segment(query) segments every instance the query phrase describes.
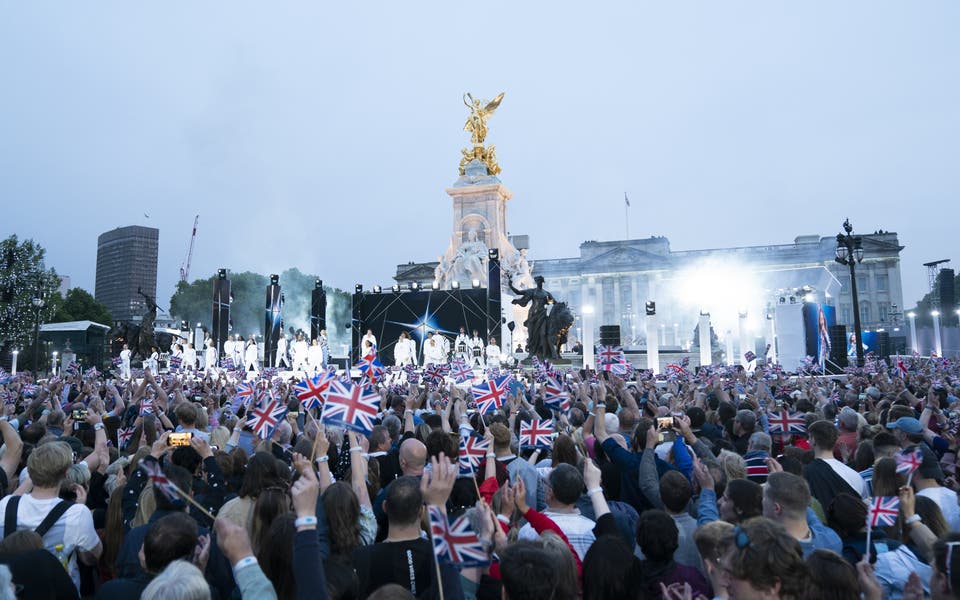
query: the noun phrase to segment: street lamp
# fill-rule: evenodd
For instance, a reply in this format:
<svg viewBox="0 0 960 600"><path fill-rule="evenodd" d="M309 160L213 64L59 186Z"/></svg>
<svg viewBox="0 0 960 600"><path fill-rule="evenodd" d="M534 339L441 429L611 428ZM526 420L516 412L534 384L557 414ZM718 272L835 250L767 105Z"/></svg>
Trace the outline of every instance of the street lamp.
<svg viewBox="0 0 960 600"><path fill-rule="evenodd" d="M863 256L862 237L852 235L852 226L847 218L843 224L844 234L837 234L836 262L849 266L851 277L851 290L853 306L857 366L862 368L865 363L864 359L858 294L855 269L856 264L862 262Z"/></svg>
<svg viewBox="0 0 960 600"><path fill-rule="evenodd" d="M33 367L35 376L39 373L39 336L40 318L41 312L45 305L45 299L42 286L42 279L38 274L35 293L32 299L32 304L34 308L35 316L35 330Z"/></svg>

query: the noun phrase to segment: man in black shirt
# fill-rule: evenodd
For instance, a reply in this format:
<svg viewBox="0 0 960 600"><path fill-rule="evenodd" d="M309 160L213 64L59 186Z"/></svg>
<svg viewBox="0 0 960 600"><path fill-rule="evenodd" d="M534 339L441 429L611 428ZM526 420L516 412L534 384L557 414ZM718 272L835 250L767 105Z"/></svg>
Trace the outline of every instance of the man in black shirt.
<svg viewBox="0 0 960 600"><path fill-rule="evenodd" d="M403 476L392 482L387 490L385 503L389 529L388 536L384 542L359 547L353 554L353 563L362 586L361 597L365 597L383 585L395 583L410 591L415 596L421 596L433 582L433 549L430 540L421 537L420 521L423 510L423 497L418 479L411 476Z"/></svg>

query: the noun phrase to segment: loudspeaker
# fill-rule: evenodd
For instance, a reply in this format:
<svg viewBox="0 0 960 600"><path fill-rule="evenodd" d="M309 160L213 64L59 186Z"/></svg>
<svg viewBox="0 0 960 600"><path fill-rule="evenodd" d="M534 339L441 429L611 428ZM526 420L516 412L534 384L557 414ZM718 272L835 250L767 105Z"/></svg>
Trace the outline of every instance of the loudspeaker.
<svg viewBox="0 0 960 600"><path fill-rule="evenodd" d="M282 330L281 319L283 299L281 287L278 283L278 278L274 275L266 289L265 312L264 345L263 363L265 367L273 366L275 362L277 344Z"/></svg>
<svg viewBox="0 0 960 600"><path fill-rule="evenodd" d="M877 353L880 358L887 358L892 352L889 333L885 331L877 332Z"/></svg>
<svg viewBox="0 0 960 600"><path fill-rule="evenodd" d="M488 256L488 273L486 319L486 336L485 343L492 336L500 338L502 305L501 290L501 267L498 249L490 249ZM502 345L504 340L498 339L498 344Z"/></svg>
<svg viewBox="0 0 960 600"><path fill-rule="evenodd" d="M955 273L953 269L946 268L939 270L937 284L939 293L941 318L944 326L950 326L956 324L956 312Z"/></svg>
<svg viewBox="0 0 960 600"><path fill-rule="evenodd" d="M230 309L231 287L230 280L225 277L225 273L221 273L214 281L213 296L213 313L211 337L217 350L218 357L222 354L224 341L228 340L230 324ZM205 350L201 347L197 347L198 356Z"/></svg>
<svg viewBox="0 0 960 600"><path fill-rule="evenodd" d="M601 325L599 328L599 336L598 345L610 345L617 346L621 345L621 333L619 325Z"/></svg>
<svg viewBox="0 0 960 600"><path fill-rule="evenodd" d="M847 341L846 326L842 325L828 326L830 342L831 346L830 351L830 361L840 367L844 367L848 366L847 348Z"/></svg>
<svg viewBox="0 0 960 600"><path fill-rule="evenodd" d="M906 336L890 336L890 348L891 354L899 355L903 355L907 354L907 340Z"/></svg>
<svg viewBox="0 0 960 600"><path fill-rule="evenodd" d="M316 288L312 292L310 318L310 337L311 341L318 338L320 331L326 329L326 295L321 283L319 281Z"/></svg>

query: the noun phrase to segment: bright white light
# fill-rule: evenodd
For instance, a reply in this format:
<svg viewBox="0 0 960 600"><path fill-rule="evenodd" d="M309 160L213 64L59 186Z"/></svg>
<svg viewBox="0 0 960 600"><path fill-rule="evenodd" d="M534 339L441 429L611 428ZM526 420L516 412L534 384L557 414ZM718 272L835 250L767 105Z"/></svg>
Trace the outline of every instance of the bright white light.
<svg viewBox="0 0 960 600"><path fill-rule="evenodd" d="M582 313L585 314L593 314L594 312L594 307L591 305L584 305L582 308Z"/></svg>
<svg viewBox="0 0 960 600"><path fill-rule="evenodd" d="M935 310L931 311L931 316L932 316L936 317L940 315L940 313L938 310Z"/></svg>
<svg viewBox="0 0 960 600"><path fill-rule="evenodd" d="M810 293L809 293L804 296L804 300L807 302L812 302L816 299L815 298L814 294Z"/></svg>
<svg viewBox="0 0 960 600"><path fill-rule="evenodd" d="M712 323L717 330L725 330L737 327L737 317L742 312L759 312L767 297L763 292L764 284L750 267L742 263L716 259L706 259L696 265L677 272L671 279L674 301L681 305L680 313L693 314L700 312L710 313Z"/></svg>
<svg viewBox="0 0 960 600"><path fill-rule="evenodd" d="M907 315L908 317L912 319L916 317L916 313L912 312L909 312Z"/></svg>

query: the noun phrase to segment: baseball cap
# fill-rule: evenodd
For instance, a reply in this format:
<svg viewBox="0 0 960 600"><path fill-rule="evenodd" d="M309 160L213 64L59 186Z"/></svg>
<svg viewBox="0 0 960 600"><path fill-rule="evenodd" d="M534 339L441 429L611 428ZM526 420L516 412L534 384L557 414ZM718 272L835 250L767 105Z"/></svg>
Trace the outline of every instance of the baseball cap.
<svg viewBox="0 0 960 600"><path fill-rule="evenodd" d="M923 427L918 419L911 417L899 417L896 421L887 423L886 427L892 429L898 429L907 434L921 434L923 431Z"/></svg>

